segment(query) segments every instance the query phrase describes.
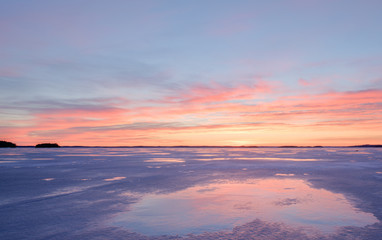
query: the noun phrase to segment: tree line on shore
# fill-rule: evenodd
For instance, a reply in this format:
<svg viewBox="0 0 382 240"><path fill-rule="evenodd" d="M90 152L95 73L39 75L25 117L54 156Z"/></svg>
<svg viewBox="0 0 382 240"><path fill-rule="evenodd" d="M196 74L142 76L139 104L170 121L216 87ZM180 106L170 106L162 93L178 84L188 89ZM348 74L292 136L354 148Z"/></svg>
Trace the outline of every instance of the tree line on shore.
<svg viewBox="0 0 382 240"><path fill-rule="evenodd" d="M54 148L61 147L56 143L41 143L34 146L37 148ZM14 143L6 141L0 141L0 147L5 148L14 148L18 146Z"/></svg>
<svg viewBox="0 0 382 240"><path fill-rule="evenodd" d="M176 147L177 148L203 148L218 147L222 147L229 148L227 147L242 148L251 148L260 147L258 146L113 146L116 147L135 147L133 148L142 147L155 147L172 148ZM382 148L382 144L365 144L364 145L344 146L341 147L365 148ZM62 147L56 143L41 143L34 146L36 148L57 148ZM287 145L285 146L278 146L278 148L320 148L329 147L331 146L297 146ZM18 146L14 143L6 141L0 141L0 148L14 148ZM85 146L71 146L74 147L87 147ZM104 147L102 146L97 146L100 147ZM264 147L268 147L266 146L261 146ZM331 147L336 147L337 146L333 146Z"/></svg>

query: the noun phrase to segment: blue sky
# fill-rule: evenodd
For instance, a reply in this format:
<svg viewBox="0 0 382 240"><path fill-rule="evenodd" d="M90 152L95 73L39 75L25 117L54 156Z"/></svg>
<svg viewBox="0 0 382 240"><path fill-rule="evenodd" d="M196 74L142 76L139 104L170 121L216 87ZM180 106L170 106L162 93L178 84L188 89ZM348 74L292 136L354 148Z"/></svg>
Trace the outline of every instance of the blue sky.
<svg viewBox="0 0 382 240"><path fill-rule="evenodd" d="M284 144L271 126L287 125L280 131L301 132L301 136L291 141L297 144L308 142L336 144L339 134L345 143L380 142L382 137L363 128L372 121L374 127L381 128L381 116L379 92L382 88L382 30L381 1L375 1L188 1L35 1L0 1L0 84L0 127L4 133L3 138L27 144L61 138L64 144L95 145L97 141L107 145L115 144L110 138L118 139L123 145L138 144L158 144L166 145L187 144L194 145L196 137L191 130L168 128L170 122L176 121L174 126L202 128L212 136L206 137L212 145L251 144ZM349 113L340 119L334 115L319 115L316 107L303 103L284 103L289 99L303 99L309 102L326 96L323 104L331 106L347 95L353 96L355 107L342 109L338 104L336 111ZM336 128L336 137L330 135L333 129L327 129L328 134L319 138L315 125L323 122L351 123L360 128L358 132L344 134L344 129ZM303 130L295 129L303 126L289 118L263 117L271 112L275 114L298 113L310 120ZM127 124L140 124L142 131L109 131L112 126L131 126ZM89 130L88 135L75 130L87 124L106 131L102 133ZM351 94L367 91L372 93L370 98L359 99ZM244 125L247 132L263 136L265 142L242 133ZM246 125L262 122L268 131ZM167 128L150 131L154 123ZM261 120L247 119L250 114L257 114ZM366 104L373 113L360 111ZM312 131L313 139L303 135L307 131ZM244 106L243 111L230 111L226 107L238 109ZM311 108L302 110L297 107L306 104ZM118 117L114 118L108 111L118 112ZM247 105L256 105L255 109L246 109ZM303 115L307 112L316 112L315 115ZM72 132L63 136L57 134L63 132ZM223 140L214 139L219 134ZM201 102L200 95L207 97Z"/></svg>

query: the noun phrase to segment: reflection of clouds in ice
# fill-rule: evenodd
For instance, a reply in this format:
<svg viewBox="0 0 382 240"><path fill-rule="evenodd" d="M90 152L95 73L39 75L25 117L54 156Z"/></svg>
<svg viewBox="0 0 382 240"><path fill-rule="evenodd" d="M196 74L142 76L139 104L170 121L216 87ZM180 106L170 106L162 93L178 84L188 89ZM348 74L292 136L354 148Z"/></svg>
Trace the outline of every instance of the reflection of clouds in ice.
<svg viewBox="0 0 382 240"><path fill-rule="evenodd" d="M274 202L275 205L282 206L288 206L299 203L301 201L295 198L285 198L287 199L283 199L279 201Z"/></svg>
<svg viewBox="0 0 382 240"><path fill-rule="evenodd" d="M277 154L282 155L294 155L298 152L296 151L292 151L294 152L280 152Z"/></svg>
<svg viewBox="0 0 382 240"><path fill-rule="evenodd" d="M119 195L119 196L130 197L134 196L136 195L130 192L124 192L120 194Z"/></svg>
<svg viewBox="0 0 382 240"><path fill-rule="evenodd" d="M147 166L147 168L157 168L158 169L162 167L160 166Z"/></svg>
<svg viewBox="0 0 382 240"><path fill-rule="evenodd" d="M127 212L123 212L117 215L112 221L116 226L123 226L130 230L149 235L176 234L200 233L207 231L227 230L238 225L253 221L257 218L267 221L276 222L283 222L292 226L309 227L328 233L334 232L337 227L350 225L357 226L364 226L379 221L372 214L363 212L350 204L343 195L320 189L315 189L309 186L306 181L295 179L254 179L244 182L237 182L233 181L213 183L208 185L196 186L172 193L143 195L142 200L132 205Z"/></svg>
<svg viewBox="0 0 382 240"><path fill-rule="evenodd" d="M72 194L74 193L78 193L88 189L90 187L66 187L41 196L39 196L39 199L55 197Z"/></svg>
<svg viewBox="0 0 382 240"><path fill-rule="evenodd" d="M209 161L224 160L229 160L232 158L197 158L194 160L203 161Z"/></svg>
<svg viewBox="0 0 382 240"><path fill-rule="evenodd" d="M92 154L88 153L90 154L62 154L56 155L59 157L123 157L132 156L132 154Z"/></svg>
<svg viewBox="0 0 382 240"><path fill-rule="evenodd" d="M5 157L7 158L2 157L0 160L3 161L1 160L10 161L21 161L28 160L28 158L22 157Z"/></svg>
<svg viewBox="0 0 382 240"><path fill-rule="evenodd" d="M343 154L352 155L360 155L371 154L373 153L362 151L363 152L359 151L356 151L352 152L343 152Z"/></svg>
<svg viewBox="0 0 382 240"><path fill-rule="evenodd" d="M164 152L157 152L153 153L153 155L169 155L172 153Z"/></svg>
<svg viewBox="0 0 382 240"><path fill-rule="evenodd" d="M287 158L265 157L242 157L238 158L235 159L239 160L262 160L279 161L318 161L318 159L299 158Z"/></svg>
<svg viewBox="0 0 382 240"><path fill-rule="evenodd" d="M46 179L41 179L45 181L51 181L56 179L54 178L44 178Z"/></svg>
<svg viewBox="0 0 382 240"><path fill-rule="evenodd" d="M282 176L286 177L295 176L295 174L291 174L281 173L276 173L275 176Z"/></svg>
<svg viewBox="0 0 382 240"><path fill-rule="evenodd" d="M127 177L116 177L112 178L104 179L104 181L116 181L125 179Z"/></svg>
<svg viewBox="0 0 382 240"><path fill-rule="evenodd" d="M148 162L155 163L155 162L162 163L160 162L167 163L182 163L186 161L184 159L176 158L152 158L148 160L144 160L144 162Z"/></svg>
<svg viewBox="0 0 382 240"><path fill-rule="evenodd" d="M1 153L0 155L3 156L20 156L24 154L16 153Z"/></svg>
<svg viewBox="0 0 382 240"><path fill-rule="evenodd" d="M214 191L218 189L217 187L214 187L210 188L203 188L196 191L201 193L205 192L209 192Z"/></svg>
<svg viewBox="0 0 382 240"><path fill-rule="evenodd" d="M203 161L207 161L226 160L245 160L264 161L294 161L303 162L320 161L324 161L319 159L299 158L289 158L269 157L241 157L231 156L231 155L228 157L221 157L201 158L197 158L194 160Z"/></svg>
<svg viewBox="0 0 382 240"><path fill-rule="evenodd" d="M247 202L243 203L238 203L233 205L234 210L235 209L242 210L252 210L252 204L254 203L250 202Z"/></svg>

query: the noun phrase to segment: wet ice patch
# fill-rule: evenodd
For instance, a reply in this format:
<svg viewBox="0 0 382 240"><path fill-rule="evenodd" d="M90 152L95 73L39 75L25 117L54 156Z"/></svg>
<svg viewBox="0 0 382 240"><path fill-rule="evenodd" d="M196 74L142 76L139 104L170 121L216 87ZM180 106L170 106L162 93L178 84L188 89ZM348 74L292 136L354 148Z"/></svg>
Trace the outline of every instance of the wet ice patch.
<svg viewBox="0 0 382 240"><path fill-rule="evenodd" d="M240 157L235 159L242 160L263 160L268 161L266 160L273 161L306 161L310 161L308 162L314 161L318 161L318 159L304 158L288 158L270 157Z"/></svg>
<svg viewBox="0 0 382 240"><path fill-rule="evenodd" d="M1 155L8 156L20 156L24 154L14 153L1 153Z"/></svg>
<svg viewBox="0 0 382 240"><path fill-rule="evenodd" d="M4 161L0 160L0 164L5 163L13 163L17 161Z"/></svg>
<svg viewBox="0 0 382 240"><path fill-rule="evenodd" d="M116 177L112 178L104 179L104 181L116 181L125 179L127 177Z"/></svg>
<svg viewBox="0 0 382 240"><path fill-rule="evenodd" d="M214 161L225 160L229 160L232 158L198 158L195 160L202 161Z"/></svg>
<svg viewBox="0 0 382 240"><path fill-rule="evenodd" d="M295 176L295 174L280 173L279 173L276 173L275 176L281 176L288 177Z"/></svg>
<svg viewBox="0 0 382 240"><path fill-rule="evenodd" d="M343 152L343 154L353 155L356 154L361 154L362 155L367 154L371 154L373 153L362 151L363 152L359 151L355 151L353 152Z"/></svg>
<svg viewBox="0 0 382 240"><path fill-rule="evenodd" d="M214 191L218 189L217 187L214 187L210 188L203 188L196 191L201 193L205 192L209 192Z"/></svg>
<svg viewBox="0 0 382 240"><path fill-rule="evenodd" d="M156 162L161 163L181 163L185 162L185 160L180 158L152 158L148 160L143 161L145 162L149 162L154 163Z"/></svg>
<svg viewBox="0 0 382 240"><path fill-rule="evenodd" d="M56 179L54 178L46 178L41 180L48 181L52 181Z"/></svg>
<svg viewBox="0 0 382 240"><path fill-rule="evenodd" d="M282 206L289 206L295 204L300 203L300 200L299 200L295 198L288 198L278 201L274 202L275 205Z"/></svg>
<svg viewBox="0 0 382 240"><path fill-rule="evenodd" d="M155 152L157 153L153 153L153 155L169 155L172 153L164 152Z"/></svg>
<svg viewBox="0 0 382 240"><path fill-rule="evenodd" d="M284 161L303 162L321 161L325 161L322 159L302 158L290 158L270 157L241 157L235 156L232 154L228 157L221 157L201 158L196 158L196 160L203 161L207 161L226 160L236 160L263 161Z"/></svg>
<svg viewBox="0 0 382 240"><path fill-rule="evenodd" d="M162 167L160 166L147 166L147 168L157 168L158 169Z"/></svg>
<svg viewBox="0 0 382 240"><path fill-rule="evenodd" d="M22 157L4 157L6 158L2 157L1 160L5 160L8 161L6 160L17 161L23 161L28 160L28 158Z"/></svg>
<svg viewBox="0 0 382 240"><path fill-rule="evenodd" d="M343 195L325 190L312 188L306 181L297 179L256 179L251 181L241 182L227 182L196 186L172 193L155 193L143 195L141 200L129 206L127 210L116 215L110 222L115 226L120 226L132 231L151 236L158 235L185 235L190 233L197 234L205 232L214 232L222 230L230 230L234 227L242 225L257 219L270 222L281 222L294 227L303 227L326 233L334 233L338 227L347 226L363 226L378 222L377 218L372 214L364 212L354 207Z"/></svg>

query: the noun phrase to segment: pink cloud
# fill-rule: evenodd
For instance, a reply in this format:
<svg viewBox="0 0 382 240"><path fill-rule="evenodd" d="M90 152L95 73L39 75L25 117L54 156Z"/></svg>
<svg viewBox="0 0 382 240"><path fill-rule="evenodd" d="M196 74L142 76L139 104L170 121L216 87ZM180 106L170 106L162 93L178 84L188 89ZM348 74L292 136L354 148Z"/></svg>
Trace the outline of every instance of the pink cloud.
<svg viewBox="0 0 382 240"><path fill-rule="evenodd" d="M312 83L304 79L300 78L298 81L301 86L311 86L312 84Z"/></svg>
<svg viewBox="0 0 382 240"><path fill-rule="evenodd" d="M374 139L372 143L376 143L376 133L382 131L382 90L376 89L348 92L330 92L322 94L308 94L282 97L263 101L260 97L276 91L265 82L258 82L252 85L240 84L228 86L216 83L196 85L175 93L168 97L154 101L142 102L138 105L127 101L111 100L103 102L104 106L97 108L70 108L50 109L34 114L35 121L28 126L9 128L4 133L6 137L16 136L20 139L32 138L36 141L59 139L68 145L129 145L133 144L138 145L176 145L180 142L187 145L198 145L205 144L214 145L214 141L220 141L216 136L221 134L221 141L230 142L230 138L234 137L236 141L240 142L240 135L247 139L261 133L267 143L284 143L280 139L288 139L282 135L287 133L295 144L303 143L309 140L309 133L315 134L310 138L319 139L331 138L330 134L350 138L354 135L370 135L370 139ZM204 136L203 141L197 140L197 136ZM250 100L252 104L245 104Z"/></svg>

